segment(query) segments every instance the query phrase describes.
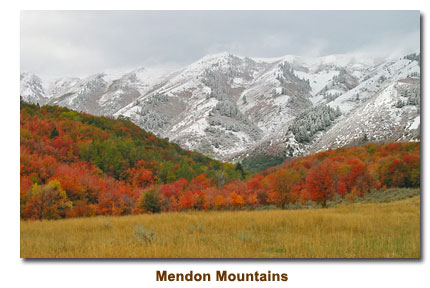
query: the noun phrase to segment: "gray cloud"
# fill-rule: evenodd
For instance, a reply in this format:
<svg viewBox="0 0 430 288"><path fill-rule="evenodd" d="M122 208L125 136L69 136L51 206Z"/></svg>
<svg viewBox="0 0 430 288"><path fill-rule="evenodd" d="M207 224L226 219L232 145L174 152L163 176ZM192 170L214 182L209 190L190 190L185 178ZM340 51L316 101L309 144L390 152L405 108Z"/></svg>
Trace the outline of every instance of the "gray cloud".
<svg viewBox="0 0 430 288"><path fill-rule="evenodd" d="M240 55L254 57L274 57L290 54L316 56L343 53L371 53L380 56L418 51L420 43L420 18L419 11L22 11L21 16L21 69L31 71L47 77L71 75L81 76L109 69L173 63L178 64L188 64L209 53L226 51Z"/></svg>

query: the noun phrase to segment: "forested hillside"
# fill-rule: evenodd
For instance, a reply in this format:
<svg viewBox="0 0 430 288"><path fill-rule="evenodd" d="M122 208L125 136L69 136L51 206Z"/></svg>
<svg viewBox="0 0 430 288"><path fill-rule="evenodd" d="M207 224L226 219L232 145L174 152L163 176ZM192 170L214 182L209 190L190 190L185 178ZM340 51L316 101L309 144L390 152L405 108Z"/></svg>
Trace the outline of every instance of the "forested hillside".
<svg viewBox="0 0 430 288"><path fill-rule="evenodd" d="M141 203L142 189L156 185L171 183L176 181L198 185L199 179L209 186L218 186L238 177L242 177L243 172L234 165L210 159L202 154L181 149L178 145L170 143L167 139L160 139L127 120L116 120L77 112L56 106L39 106L21 102L21 167L21 216L25 218L52 218L106 214L127 214L135 212L141 208L135 203Z"/></svg>
<svg viewBox="0 0 430 288"><path fill-rule="evenodd" d="M60 218L101 215L121 215L192 209L234 209L272 205L286 208L289 203L313 201L323 207L336 195L343 198L360 197L372 190L393 187L420 187L420 143L395 143L383 145L370 144L365 146L332 150L286 161L282 166L268 169L258 174L248 175L240 165L219 162L197 153L184 150L165 139L160 139L136 126L127 120L93 116L54 106L39 106L21 102L21 218L26 219L56 219Z"/></svg>

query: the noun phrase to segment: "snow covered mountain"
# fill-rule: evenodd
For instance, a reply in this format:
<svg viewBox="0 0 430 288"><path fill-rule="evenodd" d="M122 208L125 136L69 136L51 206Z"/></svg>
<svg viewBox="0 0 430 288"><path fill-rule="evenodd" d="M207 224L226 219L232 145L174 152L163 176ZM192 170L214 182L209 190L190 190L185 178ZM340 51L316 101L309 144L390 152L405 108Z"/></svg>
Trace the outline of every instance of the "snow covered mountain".
<svg viewBox="0 0 430 288"><path fill-rule="evenodd" d="M28 102L59 105L93 114L127 118L143 128L179 144L185 148L202 152L217 159L237 161L250 156L263 153L290 157L343 146L373 142L418 140L420 136L420 55L413 54L397 59L378 60L350 55L335 55L323 57L311 57L288 56L270 59L255 59L222 53L207 56L181 69L172 70L141 68L119 75L102 73L83 78L64 78L46 84L38 77L29 73L21 73L21 96Z"/></svg>
<svg viewBox="0 0 430 288"><path fill-rule="evenodd" d="M27 72L21 72L20 77L20 95L24 100L28 102L33 103L45 104L47 101L45 88L43 87L43 83L41 79L37 75Z"/></svg>

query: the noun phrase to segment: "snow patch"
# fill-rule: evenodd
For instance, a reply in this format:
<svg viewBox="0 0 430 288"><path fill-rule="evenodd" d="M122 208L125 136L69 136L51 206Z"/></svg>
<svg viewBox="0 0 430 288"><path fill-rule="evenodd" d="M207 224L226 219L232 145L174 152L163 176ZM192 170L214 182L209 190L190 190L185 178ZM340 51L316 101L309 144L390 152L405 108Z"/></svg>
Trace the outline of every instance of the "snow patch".
<svg viewBox="0 0 430 288"><path fill-rule="evenodd" d="M408 128L409 130L413 130L418 129L418 128L420 124L420 117L419 115L417 116L416 117Z"/></svg>

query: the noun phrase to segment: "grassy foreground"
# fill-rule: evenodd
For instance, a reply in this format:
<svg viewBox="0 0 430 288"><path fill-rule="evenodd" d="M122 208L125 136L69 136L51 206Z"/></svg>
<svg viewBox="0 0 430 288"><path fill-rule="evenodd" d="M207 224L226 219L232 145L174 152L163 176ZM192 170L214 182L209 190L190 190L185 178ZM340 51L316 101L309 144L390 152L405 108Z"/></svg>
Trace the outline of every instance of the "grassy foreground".
<svg viewBox="0 0 430 288"><path fill-rule="evenodd" d="M415 196L411 198L389 203L359 203L348 205L342 205L336 208L304 210L233 211L217 212L186 212L131 216L111 217L79 218L54 221L21 221L21 258L164 258L168 257L179 258L318 258L420 258L420 196Z"/></svg>

